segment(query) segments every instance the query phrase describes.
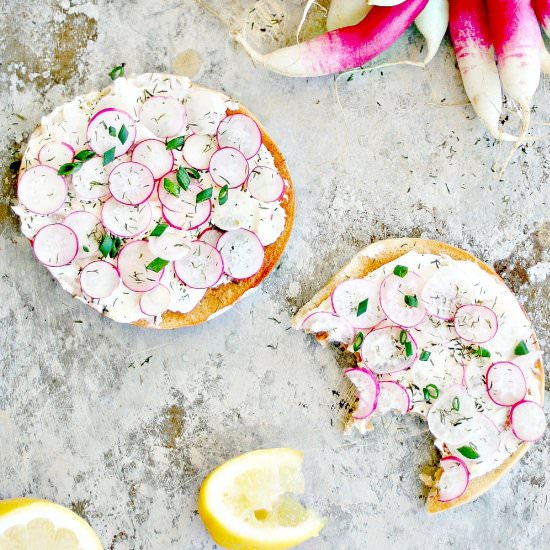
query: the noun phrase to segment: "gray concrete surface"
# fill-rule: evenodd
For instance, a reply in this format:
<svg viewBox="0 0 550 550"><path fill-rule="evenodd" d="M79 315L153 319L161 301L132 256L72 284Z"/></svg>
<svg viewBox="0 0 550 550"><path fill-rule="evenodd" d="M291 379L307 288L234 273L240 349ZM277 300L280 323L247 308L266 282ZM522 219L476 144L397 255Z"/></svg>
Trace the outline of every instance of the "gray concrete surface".
<svg viewBox="0 0 550 550"><path fill-rule="evenodd" d="M411 418L385 418L369 436L343 435L339 407L344 357L333 349L322 349L305 336L289 330L289 317L354 252L372 240L393 236L425 236L464 247L495 266L521 298L535 325L545 352L549 349L550 230L547 201L550 166L547 141L528 145L515 158L503 182L498 182L489 168L508 151L488 138L468 105L445 106L465 101L448 41L426 71L403 66L339 82L341 107L336 100L333 79L291 80L257 69L233 42L224 26L191 0L95 0L0 0L0 149L3 187L0 215L0 498L34 494L70 506L91 522L107 549L213 549L195 509L200 480L212 467L238 453L259 447L294 446L305 450L309 503L330 519L321 537L302 546L307 549L546 548L550 539L550 436L539 442L500 484L475 502L443 516L426 517L418 471L434 459L425 425ZM204 327L163 333L117 325L70 298L35 260L8 207L14 193L14 178L8 167L42 114L74 95L107 85L107 70L124 60L130 71L194 71L199 82L235 95L265 123L286 155L295 180L298 204L295 229L281 264L256 294ZM386 57L418 56L423 40L411 30ZM544 83L536 96L536 121L550 120L550 109ZM533 133L546 134L546 127L534 126ZM286 32L296 23L288 18ZM224 10L232 2L217 2Z"/></svg>

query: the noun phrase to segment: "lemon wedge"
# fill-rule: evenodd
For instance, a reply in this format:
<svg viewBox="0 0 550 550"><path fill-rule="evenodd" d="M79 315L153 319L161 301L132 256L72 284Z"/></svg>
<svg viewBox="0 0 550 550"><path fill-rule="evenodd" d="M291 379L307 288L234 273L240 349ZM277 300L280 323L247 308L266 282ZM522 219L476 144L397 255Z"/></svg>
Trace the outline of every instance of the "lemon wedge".
<svg viewBox="0 0 550 550"><path fill-rule="evenodd" d="M48 501L28 498L15 499L0 501L0 550L102 550L102 546L98 538L88 523L70 510Z"/></svg>
<svg viewBox="0 0 550 550"><path fill-rule="evenodd" d="M205 526L216 543L229 550L281 550L291 548L319 534L325 522L313 512L303 507L292 495L304 493L305 483L301 468L303 454L299 451L287 448L277 448L249 452L232 459L215 469L203 482L200 492L198 509Z"/></svg>

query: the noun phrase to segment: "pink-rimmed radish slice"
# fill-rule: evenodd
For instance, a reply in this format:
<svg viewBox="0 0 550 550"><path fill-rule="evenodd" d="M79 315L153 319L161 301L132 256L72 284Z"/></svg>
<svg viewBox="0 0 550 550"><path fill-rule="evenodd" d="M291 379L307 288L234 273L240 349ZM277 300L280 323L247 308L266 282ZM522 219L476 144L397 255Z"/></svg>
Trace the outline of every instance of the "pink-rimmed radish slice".
<svg viewBox="0 0 550 550"><path fill-rule="evenodd" d="M102 223L92 212L83 211L73 211L63 220L63 224L72 229L77 237L79 245L77 258L81 259L94 256L98 253L99 245L105 233Z"/></svg>
<svg viewBox="0 0 550 550"><path fill-rule="evenodd" d="M257 273L261 268L263 264L265 253L264 248L257 236L251 231L244 229L236 229L223 234L219 240L217 247L220 252L224 262L225 272L231 277L235 279L245 279L250 277Z"/></svg>
<svg viewBox="0 0 550 550"><path fill-rule="evenodd" d="M500 433L497 427L493 421L482 413L476 413L475 418L477 428L470 433L468 439L461 445L449 446L450 452L454 455L459 456L466 462L482 460L489 458L499 449L500 443ZM471 454L472 450L476 454Z"/></svg>
<svg viewBox="0 0 550 550"><path fill-rule="evenodd" d="M502 361L494 363L488 369L486 375L486 386L489 396L494 403L501 406L511 406L524 399L527 391L527 384L522 369L517 365L511 362Z"/></svg>
<svg viewBox="0 0 550 550"><path fill-rule="evenodd" d="M172 150L166 149L166 144L162 141L151 139L147 139L137 144L132 152L132 160L146 166L152 172L155 179L160 179L166 174L172 171L174 166L174 156Z"/></svg>
<svg viewBox="0 0 550 550"><path fill-rule="evenodd" d="M470 474L465 462L461 458L454 456L448 456L441 459L440 466L443 471L438 483L438 500L441 502L448 502L456 499L463 495L468 486Z"/></svg>
<svg viewBox="0 0 550 550"><path fill-rule="evenodd" d="M190 166L200 170L204 170L208 169L210 162L212 156L217 149L217 143L214 136L208 135L191 134L185 141L182 151L183 158Z"/></svg>
<svg viewBox="0 0 550 550"><path fill-rule="evenodd" d="M273 202L279 200L284 193L285 187L284 181L280 174L275 170L271 168L263 166L257 166L249 174L247 182L247 188L251 195L256 199L263 202Z"/></svg>
<svg viewBox="0 0 550 550"><path fill-rule="evenodd" d="M395 324L407 328L411 328L418 325L424 320L426 313L421 297L422 289L424 285L423 279L416 273L409 271L404 277L400 277L392 273L386 276L381 285L380 290L380 302L382 309L387 317ZM411 304L416 305L408 305L406 299Z"/></svg>
<svg viewBox="0 0 550 550"><path fill-rule="evenodd" d="M359 400L356 408L352 414L353 419L364 419L371 415L376 410L379 398L380 390L380 386L376 377L368 370L358 367L345 370L344 373L357 389L357 396Z"/></svg>
<svg viewBox="0 0 550 550"><path fill-rule="evenodd" d="M103 204L101 215L102 222L106 229L115 235L124 238L136 237L148 229L152 216L152 211L151 206L148 202L138 205L131 206L122 204L112 197Z"/></svg>
<svg viewBox="0 0 550 550"><path fill-rule="evenodd" d="M149 168L137 162L130 161L118 164L109 174L109 189L113 197L119 202L126 205L137 205L143 203L149 199L153 192L155 186L155 182L153 174Z"/></svg>
<svg viewBox="0 0 550 550"><path fill-rule="evenodd" d="M158 257L172 261L177 260L186 256L191 253L191 244L193 239L190 233L186 231L167 227L161 235L157 237L153 236L148 236L149 249Z"/></svg>
<svg viewBox="0 0 550 550"><path fill-rule="evenodd" d="M417 356L417 345L410 333L400 327L394 326L375 328L364 337L361 347L361 357L371 371L377 374L387 374L404 370L410 368ZM406 345L408 341L411 345Z"/></svg>
<svg viewBox="0 0 550 550"><path fill-rule="evenodd" d="M59 223L54 223L42 227L36 234L32 242L34 252L38 260L45 265L51 267L59 267L71 263L78 253L78 239L75 233L71 228Z"/></svg>
<svg viewBox="0 0 550 550"><path fill-rule="evenodd" d="M175 272L178 278L186 285L192 288L199 289L209 288L215 285L219 281L223 274L224 268L224 263L222 257L216 248L202 241L193 241L191 244L191 252L185 257L176 261L174 265Z"/></svg>
<svg viewBox="0 0 550 550"><path fill-rule="evenodd" d="M120 276L116 267L112 264L103 260L96 260L86 265L83 269L80 275L80 283L83 292L91 298L96 299L108 298L119 286L120 280Z"/></svg>
<svg viewBox="0 0 550 550"><path fill-rule="evenodd" d="M246 159L250 159L258 153L262 144L262 134L256 122L248 116L243 114L234 114L228 116L220 122L217 132L217 140L220 148L227 147L231 147L237 149L242 152Z"/></svg>
<svg viewBox="0 0 550 550"><path fill-rule="evenodd" d="M168 310L171 298L170 290L166 286L159 284L158 286L142 294L140 300L140 309L145 315L154 316L160 315Z"/></svg>
<svg viewBox="0 0 550 550"><path fill-rule="evenodd" d="M163 96L153 96L146 100L142 106L139 115L139 121L147 127L156 137L165 138L175 136L183 132L187 119L185 109L182 103L175 98Z"/></svg>
<svg viewBox="0 0 550 550"><path fill-rule="evenodd" d="M541 438L544 434L546 426L546 420L544 411L538 403L526 400L522 400L514 405L510 411L510 423L514 436L523 441L532 442Z"/></svg>
<svg viewBox="0 0 550 550"><path fill-rule="evenodd" d="M392 409L404 414L408 412L411 408L411 401L409 393L406 388L396 381L385 380L379 382L380 388L380 394L378 400L378 409L382 412L388 412Z"/></svg>
<svg viewBox="0 0 550 550"><path fill-rule="evenodd" d="M203 231L199 234L198 239L211 245L217 247L219 240L224 233L221 231L213 227L208 227Z"/></svg>
<svg viewBox="0 0 550 550"><path fill-rule="evenodd" d="M110 166L103 166L103 161L101 157L95 157L85 162L84 162L79 170L72 175L72 185L77 196L86 200L96 200L104 197L109 194L109 188L108 183Z"/></svg>
<svg viewBox="0 0 550 550"><path fill-rule="evenodd" d="M62 176L58 175L56 170L49 166L39 165L26 170L19 179L17 191L19 201L30 211L37 214L46 215L51 214L59 210L64 203L67 196L67 185L65 180Z"/></svg>
<svg viewBox="0 0 550 550"><path fill-rule="evenodd" d="M87 138L90 148L98 154L102 155L110 149L115 148L115 152L114 156L117 157L127 152L134 143L136 135L136 129L135 122L130 114L122 110L114 108L107 108L99 111L91 118L87 128ZM126 129L127 133L126 138L123 143L119 136L123 125Z"/></svg>
<svg viewBox="0 0 550 550"><path fill-rule="evenodd" d="M493 310L486 306L475 304L467 304L459 307L455 314L454 323L455 329L460 338L468 342L483 343L487 342L493 338L496 334L498 329L498 321L497 316Z"/></svg>
<svg viewBox="0 0 550 550"><path fill-rule="evenodd" d="M186 191L182 189L178 197L170 194L164 188L162 180L159 184L159 197L160 201L163 206L162 210L164 219L175 229L191 230L201 226L208 221L212 212L212 201L209 199L197 203L197 196L203 189L197 185L191 185ZM172 175L167 175L170 180Z"/></svg>
<svg viewBox="0 0 550 550"><path fill-rule="evenodd" d="M347 320L331 312L320 311L316 311L305 317L300 326L304 331L315 334L326 334L329 340L333 342L337 342L348 345L354 340L355 333L353 328Z"/></svg>
<svg viewBox="0 0 550 550"><path fill-rule="evenodd" d="M74 157L75 151L73 147L67 143L55 141L51 141L44 144L40 149L38 153L38 159L40 164L52 167L57 170L64 164L71 163Z"/></svg>
<svg viewBox="0 0 550 550"><path fill-rule="evenodd" d="M150 251L147 241L143 240L131 242L122 247L117 257L117 265L123 284L130 290L137 292L147 292L155 287L159 284L164 272L164 268L158 272L146 268L158 257Z"/></svg>
<svg viewBox="0 0 550 550"><path fill-rule="evenodd" d="M209 165L209 173L216 185L222 187L226 185L230 188L235 188L239 187L246 181L249 171L248 161L241 152L234 148L229 147L225 147L217 150L212 156Z"/></svg>
<svg viewBox="0 0 550 550"><path fill-rule="evenodd" d="M334 290L331 296L331 302L333 310L336 314L348 320L351 325L356 328L371 328L375 326L386 317L380 307L379 300L379 285L375 282L362 279L350 279L339 284ZM359 316L358 308L361 303L364 310ZM364 305L367 300L366 307Z"/></svg>

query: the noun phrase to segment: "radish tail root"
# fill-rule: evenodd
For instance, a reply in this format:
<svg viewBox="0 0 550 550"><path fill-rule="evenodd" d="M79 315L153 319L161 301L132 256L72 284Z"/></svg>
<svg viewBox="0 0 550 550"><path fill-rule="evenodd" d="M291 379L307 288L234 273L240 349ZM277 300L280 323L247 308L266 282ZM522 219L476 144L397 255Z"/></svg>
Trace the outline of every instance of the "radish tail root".
<svg viewBox="0 0 550 550"><path fill-rule="evenodd" d="M501 180L508 166L511 161L513 156L520 146L527 140L529 127L530 127L530 121L531 115L529 105L525 103L520 104L520 109L522 116L522 125L521 130L517 139L507 157L502 167L498 173L498 179Z"/></svg>

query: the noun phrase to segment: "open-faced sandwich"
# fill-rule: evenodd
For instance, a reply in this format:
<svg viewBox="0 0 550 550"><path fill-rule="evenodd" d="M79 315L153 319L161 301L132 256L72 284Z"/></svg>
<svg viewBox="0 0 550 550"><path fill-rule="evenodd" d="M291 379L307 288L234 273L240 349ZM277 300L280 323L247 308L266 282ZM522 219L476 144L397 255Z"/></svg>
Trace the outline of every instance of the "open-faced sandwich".
<svg viewBox="0 0 550 550"><path fill-rule="evenodd" d="M191 84L188 78L165 74L146 74L132 78L119 77L106 89L81 96L53 110L31 136L21 164L15 210L21 220L22 233L30 239L36 256L68 292L113 320L149 327L172 328L201 323L227 308L257 286L276 265L289 238L294 216L294 193L287 166L279 150L255 118L239 104L223 94ZM123 74L123 67L118 67L112 77Z"/></svg>
<svg viewBox="0 0 550 550"><path fill-rule="evenodd" d="M427 511L437 512L468 502L489 489L526 451L532 442L542 437L546 423L543 411L544 373L536 336L519 302L492 269L466 252L439 242L420 239L392 239L374 243L364 249L296 314L294 326L314 335L322 343L333 341L341 344L356 356L358 365L345 373L358 391L350 422L362 431L369 429L371 416L392 410L420 415L427 423L441 457L435 477L425 481L433 487L428 498Z"/></svg>

